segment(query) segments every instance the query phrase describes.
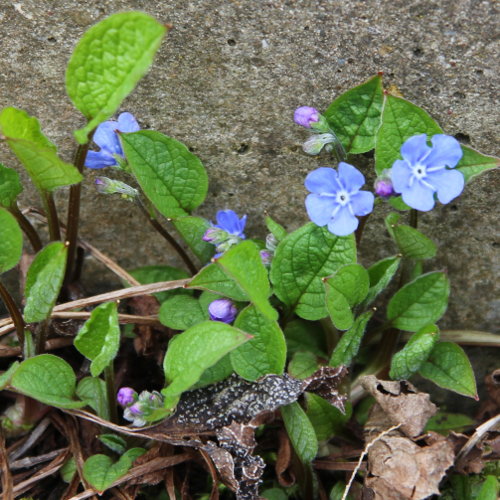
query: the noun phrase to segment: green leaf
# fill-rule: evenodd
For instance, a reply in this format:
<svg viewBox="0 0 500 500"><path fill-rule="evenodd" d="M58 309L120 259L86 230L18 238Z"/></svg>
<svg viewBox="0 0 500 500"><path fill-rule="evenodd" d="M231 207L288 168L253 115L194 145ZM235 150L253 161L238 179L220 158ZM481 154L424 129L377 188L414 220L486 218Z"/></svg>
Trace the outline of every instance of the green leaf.
<svg viewBox="0 0 500 500"><path fill-rule="evenodd" d="M369 276L364 267L358 264L350 264L340 268L333 276L325 279L324 282L326 289L326 306L335 327L341 330L347 330L353 325L354 317L351 308L360 303L364 300L368 292L369 286Z"/></svg>
<svg viewBox="0 0 500 500"><path fill-rule="evenodd" d="M266 226L269 231L275 238L278 242L282 241L287 235L288 234L286 230L282 225L275 221L271 218L271 217L267 216L265 218L265 222Z"/></svg>
<svg viewBox="0 0 500 500"><path fill-rule="evenodd" d="M244 241L231 248L216 260L216 264L221 267L226 274L231 277L246 294L248 298L262 314L272 321L278 319L278 312L269 304L269 297L271 294L271 290L267 271L262 261L258 247L251 241Z"/></svg>
<svg viewBox="0 0 500 500"><path fill-rule="evenodd" d="M324 331L318 323L309 322L301 319L296 319L286 324L284 331L287 345L287 349L290 354L300 351L309 351L321 357L326 357L327 348L326 347Z"/></svg>
<svg viewBox="0 0 500 500"><path fill-rule="evenodd" d="M434 257L437 251L437 248L434 242L429 238L416 229L410 226L401 224L392 226L392 235L402 255L407 258L418 259L428 259Z"/></svg>
<svg viewBox="0 0 500 500"><path fill-rule="evenodd" d="M187 215L204 201L208 188L208 179L207 174L199 158L188 150L186 146L178 141L155 131L145 130L127 134L121 134L122 145L130 167L138 182L144 192L161 214L168 218L177 218Z"/></svg>
<svg viewBox="0 0 500 500"><path fill-rule="evenodd" d="M474 426L474 420L465 415L453 413L439 412L430 418L427 423L424 432L432 431L447 435L449 431L462 432L467 428Z"/></svg>
<svg viewBox="0 0 500 500"><path fill-rule="evenodd" d="M110 420L110 413L105 381L96 377L86 377L79 381L76 390L76 395L90 407L95 410L98 416L106 420ZM111 404L115 404L114 400Z"/></svg>
<svg viewBox="0 0 500 500"><path fill-rule="evenodd" d="M0 163L0 205L8 209L14 202L23 189L20 180L19 174L13 169L7 167Z"/></svg>
<svg viewBox="0 0 500 500"><path fill-rule="evenodd" d="M97 436L100 441L107 447L116 453L123 454L126 450L127 446L127 442L121 436L114 434L101 434Z"/></svg>
<svg viewBox="0 0 500 500"><path fill-rule="evenodd" d="M159 316L160 322L166 326L175 330L185 330L196 324L209 319L208 311L202 309L199 300L191 296L185 295L176 295L164 302L161 306L159 312Z"/></svg>
<svg viewBox="0 0 500 500"><path fill-rule="evenodd" d="M203 265L210 261L215 251L215 247L202 239L206 231L211 225L209 221L200 217L192 216L188 216L184 217L180 217L172 220L174 226L186 243Z"/></svg>
<svg viewBox="0 0 500 500"><path fill-rule="evenodd" d="M212 321L207 321L196 325L176 336L170 341L163 365L167 384L170 384L162 392L165 397L165 408L172 408L177 402L181 393L191 388L200 378L205 370L215 364L228 353L250 339L250 336L240 330L223 323Z"/></svg>
<svg viewBox="0 0 500 500"><path fill-rule="evenodd" d="M285 237L283 241L277 247L271 266L270 278L274 286L275 293L281 301L293 309L302 318L312 320L324 318L328 315L325 303L325 290L322 279L332 274L344 265L354 263L356 259L356 250L353 236L339 237L332 234L325 228L319 227L312 223L308 223Z"/></svg>
<svg viewBox="0 0 500 500"><path fill-rule="evenodd" d="M420 375L430 380L439 386L469 397L477 398L477 392L475 379L473 370L467 356L461 347L456 344L449 342L441 342L435 346L427 360L421 367L419 371Z"/></svg>
<svg viewBox="0 0 500 500"><path fill-rule="evenodd" d="M11 269L16 266L20 259L22 254L23 240L22 232L15 217L9 213L6 209L0 207L0 273L3 273Z"/></svg>
<svg viewBox="0 0 500 500"><path fill-rule="evenodd" d="M26 305L24 311L24 318L27 323L38 322L45 320L49 317L60 292L66 267L67 252L67 248L62 242L54 242L49 244L37 254L30 267L27 274L25 288Z"/></svg>
<svg viewBox="0 0 500 500"><path fill-rule="evenodd" d="M404 286L390 299L387 310L387 317L395 328L408 331L416 331L431 323L436 322L444 313L447 307L448 300L450 289L448 280L446 276L443 272L432 272L420 276Z"/></svg>
<svg viewBox="0 0 500 500"><path fill-rule="evenodd" d="M216 383L225 379L231 375L234 371L232 366L230 357L230 353L223 357L212 366L206 369L198 381L191 389L195 389L207 386Z"/></svg>
<svg viewBox="0 0 500 500"><path fill-rule="evenodd" d="M109 16L88 30L79 41L69 61L66 73L66 90L75 107L90 121L85 127L74 134L81 144L86 143L87 134L116 111L125 97L130 93L149 68L166 32L167 28L145 13L139 12L125 12Z"/></svg>
<svg viewBox="0 0 500 500"><path fill-rule="evenodd" d="M288 365L288 372L292 377L300 379L306 378L313 374L320 366L316 355L311 352L307 351L299 351L294 353Z"/></svg>
<svg viewBox="0 0 500 500"><path fill-rule="evenodd" d="M277 322L264 316L255 306L251 305L244 309L237 317L234 326L252 335L252 339L231 352L230 357L234 371L243 378L253 381L269 373L282 374L284 369L286 358L286 345L283 333Z"/></svg>
<svg viewBox="0 0 500 500"><path fill-rule="evenodd" d="M266 500L288 500L288 495L282 489L278 488L270 488L261 492L261 497Z"/></svg>
<svg viewBox="0 0 500 500"><path fill-rule="evenodd" d="M463 156L456 167L464 176L466 184L476 177L489 170L500 167L500 160L496 157L484 155L473 149L466 146L461 145Z"/></svg>
<svg viewBox="0 0 500 500"><path fill-rule="evenodd" d="M346 414L342 413L339 409L332 405L325 399L315 394L309 393L305 393L307 404L307 408L306 413L315 430L318 441L324 441L341 432L344 426L350 418L352 413L352 406L350 403L346 405Z"/></svg>
<svg viewBox="0 0 500 500"><path fill-rule="evenodd" d="M142 284L149 284L157 282L178 280L188 278L189 274L184 270L169 266L155 265L151 265L133 269L130 273L134 278ZM192 292L182 289L166 291L153 294L160 303L162 303L172 296L180 294L189 294Z"/></svg>
<svg viewBox="0 0 500 500"><path fill-rule="evenodd" d="M111 458L102 454L93 455L86 460L83 467L83 474L86 481L97 490L100 494L110 487L114 482L127 473L132 466L134 460L135 460L147 451L142 448L131 448L124 453L117 462L113 463Z"/></svg>
<svg viewBox="0 0 500 500"><path fill-rule="evenodd" d="M388 257L377 262L367 269L368 271L370 283L370 287L366 298L363 304L364 308L371 303L376 298L378 294L386 288L395 274L399 266L401 259L397 256L393 257Z"/></svg>
<svg viewBox="0 0 500 500"><path fill-rule="evenodd" d="M89 319L87 320L79 331L74 341L74 345L79 352L91 361L90 371L93 377L98 377L117 355L120 343L120 329L118 319L117 306L116 302L108 302L98 306L93 310Z"/></svg>
<svg viewBox="0 0 500 500"><path fill-rule="evenodd" d="M329 499L330 500L353 500L352 496L348 494L344 499L344 492L346 487L346 483L342 481L338 481L335 485L330 492Z"/></svg>
<svg viewBox="0 0 500 500"><path fill-rule="evenodd" d="M314 428L311 422L299 404L295 402L289 405L283 406L280 409L286 429L295 451L302 462L307 464L313 460L317 454L318 450L318 442Z"/></svg>
<svg viewBox="0 0 500 500"><path fill-rule="evenodd" d="M5 372L0 375L0 391L2 390L9 384L13 374L14 374L18 367L20 363L16 360Z"/></svg>
<svg viewBox="0 0 500 500"><path fill-rule="evenodd" d="M375 147L375 139L377 131L380 125L383 102L382 77L377 75L366 82L347 91L333 101L324 114L329 124L345 148L347 153L355 154L369 151Z"/></svg>
<svg viewBox="0 0 500 500"><path fill-rule="evenodd" d="M220 266L217 260L215 262L204 267L198 272L188 284L186 288L193 288L211 291L238 301L248 301L249 299L246 293Z"/></svg>
<svg viewBox="0 0 500 500"><path fill-rule="evenodd" d="M442 133L442 130L436 122L422 109L404 99L390 95L386 95L382 117L382 124L378 131L376 142L375 155L375 167L377 174L381 174L384 169L390 169L396 159L401 159L400 152L401 147L406 140L411 137L418 134L427 134L428 137Z"/></svg>
<svg viewBox="0 0 500 500"><path fill-rule="evenodd" d="M488 476L482 485L476 500L497 500L499 491L499 483L497 478L493 476Z"/></svg>
<svg viewBox="0 0 500 500"><path fill-rule="evenodd" d="M431 324L423 327L419 331L412 335L403 349L393 355L391 362L391 367L389 375L392 379L403 380L408 379L419 370L422 365L427 359L439 339L439 329L437 325Z"/></svg>
<svg viewBox="0 0 500 500"><path fill-rule="evenodd" d="M358 352L367 324L373 314L373 310L365 312L355 319L351 328L343 334L333 352L329 364L333 366L349 365Z"/></svg>
<svg viewBox="0 0 500 500"><path fill-rule="evenodd" d="M77 470L76 463L74 457L70 457L61 468L60 471L61 477L64 482L69 483L71 482Z"/></svg>
<svg viewBox="0 0 500 500"><path fill-rule="evenodd" d="M33 183L39 191L51 191L59 187L79 183L83 177L74 166L61 160L57 155L56 146L47 139L41 131L38 120L21 110L10 107L3 110L0 114L0 128L9 146L27 171Z"/></svg>
<svg viewBox="0 0 500 500"><path fill-rule="evenodd" d="M75 392L76 378L71 366L61 358L50 354L43 354L23 361L17 369L12 377L10 385L15 389L21 393L31 397L48 405L63 408L79 408L86 404L74 399Z"/></svg>
<svg viewBox="0 0 500 500"><path fill-rule="evenodd" d="M411 207L410 207L403 201L401 196L393 196L388 199L389 204L395 209L399 211L406 211L411 210Z"/></svg>

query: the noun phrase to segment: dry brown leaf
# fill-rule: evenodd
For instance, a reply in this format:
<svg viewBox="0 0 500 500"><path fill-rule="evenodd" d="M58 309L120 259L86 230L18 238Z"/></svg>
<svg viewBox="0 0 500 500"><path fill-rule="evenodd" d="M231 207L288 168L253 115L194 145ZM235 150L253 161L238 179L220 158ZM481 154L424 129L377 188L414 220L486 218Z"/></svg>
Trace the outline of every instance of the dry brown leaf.
<svg viewBox="0 0 500 500"><path fill-rule="evenodd" d="M478 443L463 457L459 457L455 464L455 471L460 474L477 474L481 473L484 467L484 462L482 458L483 452L483 444ZM446 438L453 447L456 456L469 440L469 436L459 433L451 432Z"/></svg>
<svg viewBox="0 0 500 500"><path fill-rule="evenodd" d="M414 386L406 381L386 381L378 380L374 375L361 377L361 384L375 399L385 415L386 420L375 404L370 417L369 422L373 414L374 424L367 422L365 430L370 426L374 432L379 432L391 426L400 424L400 430L409 437L415 437L421 434L429 418L437 412L437 407L431 402L428 394L418 392Z"/></svg>
<svg viewBox="0 0 500 500"><path fill-rule="evenodd" d="M453 446L444 438L429 446L421 448L406 437L398 436L384 436L371 447L368 454L368 464L369 474L365 481L365 486L373 490L375 500L417 500L424 499L431 495L439 493L438 486L447 469L453 465L454 457Z"/></svg>

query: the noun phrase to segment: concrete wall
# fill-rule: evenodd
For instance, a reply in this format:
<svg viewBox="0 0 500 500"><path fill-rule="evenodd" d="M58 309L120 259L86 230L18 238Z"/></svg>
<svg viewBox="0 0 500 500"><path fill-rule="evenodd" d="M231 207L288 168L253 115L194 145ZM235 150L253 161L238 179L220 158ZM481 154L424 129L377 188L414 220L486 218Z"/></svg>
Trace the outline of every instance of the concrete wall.
<svg viewBox="0 0 500 500"><path fill-rule="evenodd" d="M211 183L207 202L199 213L212 219L217 209L230 208L249 215L248 234L264 237L262 218L264 209L291 230L305 222L303 179L308 171L321 164L332 164L325 155L321 160L304 156L300 147L307 134L291 121L294 108L308 104L324 110L335 96L383 70L386 87L396 87L404 96L429 111L445 131L484 153L498 154L498 125L495 107L495 70L498 64L493 1L322 0L244 0L152 1L0 0L0 62L0 106L15 105L39 117L48 136L58 144L65 159L70 160L75 146L70 132L84 123L82 117L74 110L64 91L64 70L74 44L87 28L111 13L138 8L175 27L167 36L150 72L121 108L133 112L143 127L159 130L186 143L204 161ZM495 329L498 319L498 292L494 280L498 273L497 172L490 172L468 187L458 200L420 218L422 228L441 246L434 268L447 268L453 285L451 305L443 324L455 328ZM81 235L127 268L148 264L172 263L171 250L156 236L131 204L96 194L89 173L84 187ZM394 250L381 224L367 232L363 246L363 262L370 263ZM85 278L88 285L97 280L99 287L117 285L114 279L90 262ZM33 191L26 191L22 204L39 204ZM7 165L17 164L2 146L1 159ZM57 198L63 208L66 197L64 190ZM365 158L357 165L369 167L371 159Z"/></svg>

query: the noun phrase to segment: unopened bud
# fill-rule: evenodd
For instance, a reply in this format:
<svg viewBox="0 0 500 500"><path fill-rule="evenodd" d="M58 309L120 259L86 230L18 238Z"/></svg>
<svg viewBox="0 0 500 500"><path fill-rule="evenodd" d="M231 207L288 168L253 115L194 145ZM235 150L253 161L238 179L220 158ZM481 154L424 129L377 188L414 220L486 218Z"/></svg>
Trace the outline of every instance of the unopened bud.
<svg viewBox="0 0 500 500"><path fill-rule="evenodd" d="M211 320L216 321L220 321L226 323L232 323L236 317L238 311L236 307L231 300L227 299L216 299L209 304L208 308L208 312Z"/></svg>
<svg viewBox="0 0 500 500"><path fill-rule="evenodd" d="M138 196L138 190L130 186L123 182L105 177L97 177L95 180L96 187L98 192L102 194L121 194L124 199L132 200Z"/></svg>
<svg viewBox="0 0 500 500"><path fill-rule="evenodd" d="M318 110L312 107L307 106L303 106L296 109L294 113L294 119L295 123L302 126L310 129L312 124L318 122L321 116Z"/></svg>
<svg viewBox="0 0 500 500"><path fill-rule="evenodd" d="M381 174L376 180L374 184L375 193L379 196L383 198L388 198L394 195L394 191L392 182L390 177L390 173L388 170L384 170Z"/></svg>
<svg viewBox="0 0 500 500"><path fill-rule="evenodd" d="M304 152L310 155L315 155L319 154L325 145L337 141L336 137L330 133L326 133L322 134L316 134L311 136L308 140L303 143L303 148Z"/></svg>
<svg viewBox="0 0 500 500"><path fill-rule="evenodd" d="M136 401L138 396L135 390L129 387L123 387L118 390L117 396L117 401L121 406L125 407L130 405Z"/></svg>

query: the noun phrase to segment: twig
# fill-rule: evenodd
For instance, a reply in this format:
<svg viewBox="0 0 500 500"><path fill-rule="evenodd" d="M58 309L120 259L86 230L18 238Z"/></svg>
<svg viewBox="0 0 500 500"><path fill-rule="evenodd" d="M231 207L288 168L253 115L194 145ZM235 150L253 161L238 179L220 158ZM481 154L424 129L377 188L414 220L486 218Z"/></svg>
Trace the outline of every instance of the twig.
<svg viewBox="0 0 500 500"><path fill-rule="evenodd" d="M457 456L456 460L458 461L467 455L478 442L482 439L485 434L491 430L495 430L496 427L500 425L500 414L496 415L479 426L474 433L460 451Z"/></svg>
<svg viewBox="0 0 500 500"><path fill-rule="evenodd" d="M12 323L15 327L18 339L21 346L21 348L24 344L24 331L25 325L24 320L21 313L14 300L10 294L1 281L0 282L0 296L4 303L12 319Z"/></svg>
<svg viewBox="0 0 500 500"><path fill-rule="evenodd" d="M2 498L7 499L13 498L13 480L11 472L12 467L9 466L6 447L5 440L5 436L3 428L0 425L0 468L1 472L2 494Z"/></svg>
<svg viewBox="0 0 500 500"><path fill-rule="evenodd" d="M10 453L9 454L9 460L13 461L20 457L30 449L38 440L45 431L50 424L50 420L46 417L32 430L27 440L18 448Z"/></svg>
<svg viewBox="0 0 500 500"><path fill-rule="evenodd" d="M355 468L352 473L349 481L345 489L341 500L346 500L348 494L357 473L360 469L362 465L363 460L366 455L371 447L379 440L391 432L399 428L401 424L397 424L384 431L378 435L366 445L362 452Z"/></svg>
<svg viewBox="0 0 500 500"><path fill-rule="evenodd" d="M53 312L55 313L77 309L109 301L118 300L144 295L148 295L164 291L183 288L190 282L190 279L183 279L181 280L167 281L131 287L93 296L61 304L54 307ZM0 335L12 329L13 322L11 317L0 321Z"/></svg>
<svg viewBox="0 0 500 500"><path fill-rule="evenodd" d="M63 452L67 451L68 448L61 448L38 456L32 457L27 457L10 463L10 469L15 470L27 468L30 468L34 466L48 461L54 458Z"/></svg>

